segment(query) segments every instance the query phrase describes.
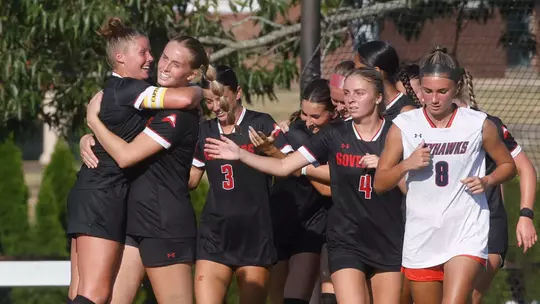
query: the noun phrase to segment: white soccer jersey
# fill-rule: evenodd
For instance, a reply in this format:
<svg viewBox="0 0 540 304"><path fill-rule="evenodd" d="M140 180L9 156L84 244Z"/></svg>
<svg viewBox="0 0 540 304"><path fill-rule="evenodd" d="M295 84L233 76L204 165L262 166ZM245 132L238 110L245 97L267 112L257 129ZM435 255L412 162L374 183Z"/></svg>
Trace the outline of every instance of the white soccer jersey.
<svg viewBox="0 0 540 304"><path fill-rule="evenodd" d="M429 166L421 170L410 171L407 175L406 222L403 252L403 267L415 269L431 267L439 265L458 255L471 255L487 259L487 246L489 227L489 210L485 194L472 195L461 181L467 177L476 176L481 177L485 176L485 152L482 147L482 130L487 114L464 108L457 108L446 128L436 128L423 109L417 109L400 114L393 121L401 131L404 152L403 159L408 158L423 139L431 149L432 161Z"/></svg>

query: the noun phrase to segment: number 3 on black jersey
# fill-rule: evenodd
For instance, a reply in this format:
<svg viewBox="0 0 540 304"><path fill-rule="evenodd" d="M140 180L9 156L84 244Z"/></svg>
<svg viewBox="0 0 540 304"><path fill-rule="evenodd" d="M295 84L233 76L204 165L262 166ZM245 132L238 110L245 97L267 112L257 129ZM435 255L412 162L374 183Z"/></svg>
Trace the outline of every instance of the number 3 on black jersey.
<svg viewBox="0 0 540 304"><path fill-rule="evenodd" d="M225 165L221 165L221 173L225 175L224 176L225 180L222 183L222 188L225 190L230 190L234 189L234 181L233 170L232 165L228 164L223 164Z"/></svg>
<svg viewBox="0 0 540 304"><path fill-rule="evenodd" d="M359 187L359 191L364 193L365 199L371 199L372 189L372 179L371 175L368 174L360 176Z"/></svg>

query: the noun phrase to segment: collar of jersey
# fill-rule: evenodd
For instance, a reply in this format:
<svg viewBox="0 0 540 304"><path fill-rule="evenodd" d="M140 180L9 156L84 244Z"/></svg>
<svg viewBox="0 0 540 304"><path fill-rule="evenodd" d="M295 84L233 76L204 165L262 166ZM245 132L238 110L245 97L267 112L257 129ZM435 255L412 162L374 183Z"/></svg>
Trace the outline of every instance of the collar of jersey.
<svg viewBox="0 0 540 304"><path fill-rule="evenodd" d="M112 72L112 76L120 78L124 78L123 77L116 73L117 72Z"/></svg>
<svg viewBox="0 0 540 304"><path fill-rule="evenodd" d="M235 124L238 126L240 125L244 117L246 112L246 108L244 107L242 107L242 111L240 116L236 122ZM216 117L216 122L218 126L219 133L222 134L224 133L222 128L219 122ZM233 129L232 133L235 133L235 129Z"/></svg>
<svg viewBox="0 0 540 304"><path fill-rule="evenodd" d="M403 95L404 97L404 94L400 92L401 93L398 93L386 107L386 110L390 109Z"/></svg>

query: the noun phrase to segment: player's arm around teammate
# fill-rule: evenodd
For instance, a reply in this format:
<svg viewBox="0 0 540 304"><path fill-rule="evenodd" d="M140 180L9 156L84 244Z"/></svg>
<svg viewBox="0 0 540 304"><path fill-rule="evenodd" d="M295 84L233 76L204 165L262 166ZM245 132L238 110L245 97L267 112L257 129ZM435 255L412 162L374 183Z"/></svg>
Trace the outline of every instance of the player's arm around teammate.
<svg viewBox="0 0 540 304"><path fill-rule="evenodd" d="M193 261L193 255L187 256L182 260L181 251L194 252L195 244L192 249L178 248L179 244L186 244L170 237L177 229L173 229L171 233L163 237L154 234L151 238L137 236L129 237L125 247L121 265L114 287L111 303L131 303L139 288L146 268L157 299L161 303L191 303L193 297L192 286L191 265ZM160 166L159 162L167 163L183 154L177 150L192 149L187 137L197 135L197 130L193 130L194 113L190 114L175 110L165 110L158 112L152 117L145 130L129 143L109 131L98 118L101 99L96 95L88 106L89 125L97 127L94 131L100 142L116 161L124 167L132 165L164 149L171 149L167 155L156 159L150 165L153 169ZM177 88L186 88L190 81L201 76L208 65L208 59L202 45L194 38L187 36L179 36L172 39L165 48L158 64L158 82L162 87ZM93 138L86 135L81 141L81 153L88 167L95 168L98 164L98 160L91 150ZM151 261L164 252L156 252L163 248L157 248L159 242L176 253L174 258L168 258L166 262ZM128 208L128 235L132 229L148 236L154 232L141 232L144 228L130 227L138 222L130 219L129 210L135 210L137 202L128 202L132 208ZM181 105L164 98L165 107L175 107ZM146 172L133 182L139 187L145 174L155 174ZM163 185L168 181L157 178L154 185ZM189 216L189 211L184 215L170 211L176 216ZM153 210L151 214L160 214L159 210ZM184 91L189 95L194 88ZM158 198L147 196L153 202ZM172 153L177 153L175 157L167 156ZM165 189L177 188L164 185ZM153 185L147 185L149 190ZM158 264L164 267L154 267ZM147 209L153 207L148 204ZM167 196L161 192L162 197ZM178 181L179 186L183 181ZM144 99L141 105L145 104Z"/></svg>
<svg viewBox="0 0 540 304"><path fill-rule="evenodd" d="M239 160L252 167L276 176L286 176L309 163L315 163L319 157L329 159L332 179L332 186L336 191L333 195L334 205L329 216L327 232L327 239L329 243L330 265L335 291L339 303L367 303L366 281L370 282L374 303L395 303L399 301L402 279L400 270L403 227L399 220L402 215L400 207L402 194L397 189L384 198L376 197L371 190L373 169L362 163L362 156L378 153L382 147L383 134L389 127L380 116L383 97L383 86L381 74L372 69L358 69L345 80L346 103L353 120L330 125L317 134L310 143L283 159L277 159L248 154L227 138L216 139L208 138L204 151L212 157L222 159ZM388 208L382 210L380 205L370 200L384 200ZM372 244L381 241L377 247ZM372 217L373 212L377 214L376 218Z"/></svg>
<svg viewBox="0 0 540 304"><path fill-rule="evenodd" d="M421 80L426 107L398 116L388 135L375 178L375 191L381 193L395 186L401 178L408 174L407 210L407 220L403 254L405 275L409 278L415 303L466 303L472 290L474 282L487 256L487 239L489 223L489 214L484 190L511 179L515 174L515 166L510 154L501 140L493 123L485 118L485 114L479 114L457 109L451 100L460 93L463 85L464 71L445 50L438 48L423 59L421 66ZM443 189L450 184L452 189L467 189L448 198L442 196L435 201L431 201L422 193L433 188L432 183ZM452 140L466 143L465 148L456 150L441 147L448 145L455 148L455 143L433 144L441 140L441 136L452 137L451 129L455 129ZM483 176L485 158L482 149L495 161L497 168L490 174ZM445 214L438 214L445 208L455 208L460 217L459 223L450 211ZM451 161L453 176L445 169ZM475 145L473 138L477 140L480 150L470 148ZM437 219L436 230L430 229L434 222L430 219ZM433 212L425 212L428 205L434 206ZM470 216L479 217L473 222L465 220ZM457 229L458 225L467 226L469 230ZM436 162L435 174L429 166ZM469 128L470 135L463 131L466 124ZM455 158L461 154L468 162ZM476 231L474 237L468 236L469 231ZM457 239L449 239L449 231ZM455 203L450 207L450 199Z"/></svg>
<svg viewBox="0 0 540 304"><path fill-rule="evenodd" d="M497 128L500 137L514 159L520 180L519 179L521 193L520 206L521 213L516 228L516 235L519 247L523 246L524 253L535 244L537 240L537 236L533 221L533 211L536 192L537 178L536 171L529 158L516 141L508 129L498 117L488 115L488 119L492 121ZM487 292L494 277L498 271L504 266L505 258L508 247L508 235L507 214L504 206L502 189L503 185L488 189L487 194L488 204L490 208L490 223L488 245L488 261L486 269L480 273L476 281L472 297L472 303L477 304L482 302L483 295ZM467 79L469 95L469 105L462 99L455 102L460 106L469 107L476 110L479 110L474 94L471 75ZM492 159L486 159L486 169L488 173L492 170L494 165Z"/></svg>

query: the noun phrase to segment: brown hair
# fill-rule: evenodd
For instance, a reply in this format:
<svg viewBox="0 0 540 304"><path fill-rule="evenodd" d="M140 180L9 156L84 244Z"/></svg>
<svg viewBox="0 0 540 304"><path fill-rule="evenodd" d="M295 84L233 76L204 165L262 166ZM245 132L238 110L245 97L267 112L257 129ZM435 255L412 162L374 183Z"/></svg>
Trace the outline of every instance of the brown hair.
<svg viewBox="0 0 540 304"><path fill-rule="evenodd" d="M124 48L128 44L132 42L135 38L142 37L147 37L147 35L137 29L131 27L127 27L123 24L122 20L118 17L110 17L107 21L98 31L98 35L106 39L107 43L106 49L107 53L107 60L110 66L114 68L116 64L116 60L115 57L117 50Z"/></svg>
<svg viewBox="0 0 540 304"><path fill-rule="evenodd" d="M334 72L332 73L337 74L346 77L350 73L353 71L354 71L355 67L354 61L350 60L346 61L344 61L339 64L334 68Z"/></svg>
<svg viewBox="0 0 540 304"><path fill-rule="evenodd" d="M473 78L469 71L461 67L456 59L448 53L446 48L436 46L432 51L432 52L423 58L420 63L420 76L430 75L434 71L439 69L438 73L442 74L447 73L446 77L453 80L457 85L456 97L460 97L463 91L464 85L467 85L469 98L469 105L473 108L478 109L478 104L477 104L474 91Z"/></svg>

